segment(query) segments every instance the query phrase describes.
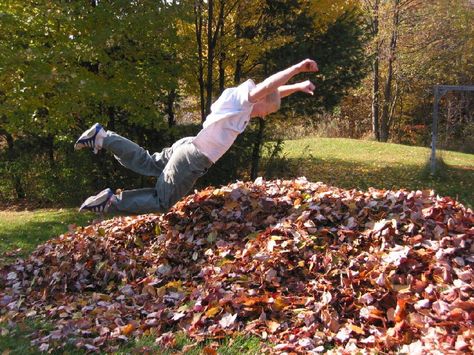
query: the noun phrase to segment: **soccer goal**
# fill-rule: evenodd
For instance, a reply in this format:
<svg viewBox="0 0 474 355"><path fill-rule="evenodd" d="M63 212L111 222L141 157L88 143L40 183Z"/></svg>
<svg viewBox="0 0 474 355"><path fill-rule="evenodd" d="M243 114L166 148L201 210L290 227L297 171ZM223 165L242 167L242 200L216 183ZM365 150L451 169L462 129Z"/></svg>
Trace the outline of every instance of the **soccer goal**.
<svg viewBox="0 0 474 355"><path fill-rule="evenodd" d="M474 85L435 85L434 88L433 118L432 127L432 137L431 150L430 165L431 173L434 174L436 170L436 150L438 139L439 105L440 101L443 96L449 92L474 92Z"/></svg>

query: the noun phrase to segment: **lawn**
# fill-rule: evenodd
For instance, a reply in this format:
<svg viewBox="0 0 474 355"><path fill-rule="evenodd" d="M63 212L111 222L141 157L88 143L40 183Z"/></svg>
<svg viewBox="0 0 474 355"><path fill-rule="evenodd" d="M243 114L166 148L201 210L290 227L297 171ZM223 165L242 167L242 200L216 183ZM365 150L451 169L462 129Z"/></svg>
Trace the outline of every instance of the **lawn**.
<svg viewBox="0 0 474 355"><path fill-rule="evenodd" d="M472 209L474 202L474 155L448 151L439 151L438 155L442 160L436 175L431 176L427 165L431 150L427 148L349 139L319 138L306 138L285 141L283 151L283 158L271 166L269 172L272 177L288 178L300 176L305 176L311 181L321 181L328 184L349 189L355 188L365 190L369 187L384 189L400 189L417 190L432 189L440 195L453 197Z"/></svg>
<svg viewBox="0 0 474 355"><path fill-rule="evenodd" d="M272 164L269 174L274 177L289 178L305 175L310 181L322 181L329 184L345 188L366 189L371 186L378 188L397 189L433 189L439 194L452 196L468 206L472 207L474 200L474 155L446 151L441 153L444 164L439 174L435 177L430 176L426 169L426 164L430 150L426 148L345 139L307 138L285 142L282 158ZM0 265L12 262L17 257L23 257L29 254L38 244L67 231L70 225L87 225L94 221L95 214L80 214L74 209L44 209L42 210L17 212L11 211L0 211ZM0 322L0 351L4 353L19 354L38 353L30 347L26 334L47 324L24 324L14 327L8 327ZM219 354L258 354L259 340L254 338L225 339L219 346ZM147 349L157 351L153 337L145 337L123 347L119 353L128 353ZM182 350L189 343L184 336L176 346L176 350ZM210 344L191 348L193 352L199 353Z"/></svg>
<svg viewBox="0 0 474 355"><path fill-rule="evenodd" d="M14 212L16 211L0 211L0 251L2 252L0 256L0 265L9 261L13 261L16 256L23 257L29 254L39 244L51 238L62 234L68 230L68 226L75 224L81 226L90 224L96 217L93 213L79 214L76 209L40 209L42 210Z"/></svg>
<svg viewBox="0 0 474 355"><path fill-rule="evenodd" d="M213 354L215 350L219 355L233 355L242 354L255 355L260 354L260 339L256 337L238 336L234 338L228 338L218 342L208 341L200 344L193 342L183 333L178 333L174 345L165 350L155 343L157 335L151 334L142 337L129 342L121 346L114 354L120 355L131 354L143 354L141 353L154 354L169 355L177 353L184 353L188 355ZM27 336L32 332L45 329L50 325L37 322L30 322L11 328L5 326L1 327L2 331L0 335L0 348L1 354L16 355L30 355L45 354L37 349L31 346ZM77 349L72 346L68 346L61 351L53 351L52 354L61 355L59 354L81 355L89 353L81 349Z"/></svg>

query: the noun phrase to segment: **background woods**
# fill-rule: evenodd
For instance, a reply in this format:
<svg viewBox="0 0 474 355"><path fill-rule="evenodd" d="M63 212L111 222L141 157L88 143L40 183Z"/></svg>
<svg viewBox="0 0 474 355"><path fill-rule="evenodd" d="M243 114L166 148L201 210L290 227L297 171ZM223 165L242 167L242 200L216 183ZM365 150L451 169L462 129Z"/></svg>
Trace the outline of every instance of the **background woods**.
<svg viewBox="0 0 474 355"><path fill-rule="evenodd" d="M372 39L367 47L368 53L372 58L371 73L366 79L366 85L361 86L359 93L366 97L371 97L371 104L365 103L366 115L371 116L371 128L373 137L380 142L390 139L403 143L426 144L429 139L433 93L433 86L437 84L466 85L473 82L473 64L474 33L471 24L474 19L474 9L472 2L460 0L454 1L438 0L434 1L406 0L383 1L377 0L363 0L362 6ZM462 149L472 152L472 127L472 96L463 94L447 97L444 109L458 105L459 114L455 120L449 111L445 116L444 139L451 142L445 145L446 148ZM454 133L464 130L464 134ZM370 105L371 111L367 112Z"/></svg>
<svg viewBox="0 0 474 355"><path fill-rule="evenodd" d="M266 172L272 159L280 155L282 140L299 131L357 138L372 136L378 140L427 145L430 129L432 86L436 84L472 84L474 75L473 8L468 1L372 0L305 1L261 0L104 1L72 2L41 1L6 1L0 5L0 199L6 201L24 198L42 202L76 203L92 192L106 186L133 188L150 184L147 178L131 175L104 153L92 158L89 152L73 152L72 144L79 133L93 122L99 121L153 151L168 145L178 138L196 133L214 101L226 87L237 85L248 78L258 81L275 71L307 57L316 58L321 70L316 79L317 92L313 98L298 94L284 101L283 111L266 120L257 120L200 184L221 184L240 178L252 178ZM473 151L472 95L451 94L442 101L442 140L446 146Z"/></svg>

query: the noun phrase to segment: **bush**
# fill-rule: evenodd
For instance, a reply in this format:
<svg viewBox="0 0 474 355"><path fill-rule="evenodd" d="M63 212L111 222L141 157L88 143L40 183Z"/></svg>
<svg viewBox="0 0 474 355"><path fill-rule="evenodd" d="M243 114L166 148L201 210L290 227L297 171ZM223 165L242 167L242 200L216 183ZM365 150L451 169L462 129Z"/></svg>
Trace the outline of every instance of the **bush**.
<svg viewBox="0 0 474 355"><path fill-rule="evenodd" d="M0 150L0 197L4 203L13 202L19 197L15 190L15 177L19 180L26 200L44 205L55 205L70 206L79 204L88 196L107 187L114 189L134 189L149 186L154 186L156 179L151 177L144 177L128 170L119 164L110 153L101 150L97 155L91 154L90 150L73 151L73 139L54 140L54 155L52 161L46 147L39 145L35 150L30 142L36 138L28 137L21 137L15 141L16 146L15 159L8 159L6 149ZM256 137L256 132L251 126L246 131L238 137L231 149L212 167L209 172L198 181L197 188L209 185L221 185L239 179L248 179L250 170L253 144ZM200 130L200 125L184 125L162 130L128 129L121 127L116 127L116 131L135 141L151 152L160 151L182 137L195 135Z"/></svg>

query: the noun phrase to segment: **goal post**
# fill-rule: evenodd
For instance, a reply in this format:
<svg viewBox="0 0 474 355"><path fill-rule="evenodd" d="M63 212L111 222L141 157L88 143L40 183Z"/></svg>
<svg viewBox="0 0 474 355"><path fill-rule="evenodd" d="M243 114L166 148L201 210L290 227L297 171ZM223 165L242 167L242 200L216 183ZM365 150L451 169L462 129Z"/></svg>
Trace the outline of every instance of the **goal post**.
<svg viewBox="0 0 474 355"><path fill-rule="evenodd" d="M430 164L431 174L434 174L436 170L436 147L438 135L438 125L439 105L439 101L446 93L450 91L469 92L474 92L474 85L435 85L434 88L434 95L432 125L432 134L431 151Z"/></svg>

